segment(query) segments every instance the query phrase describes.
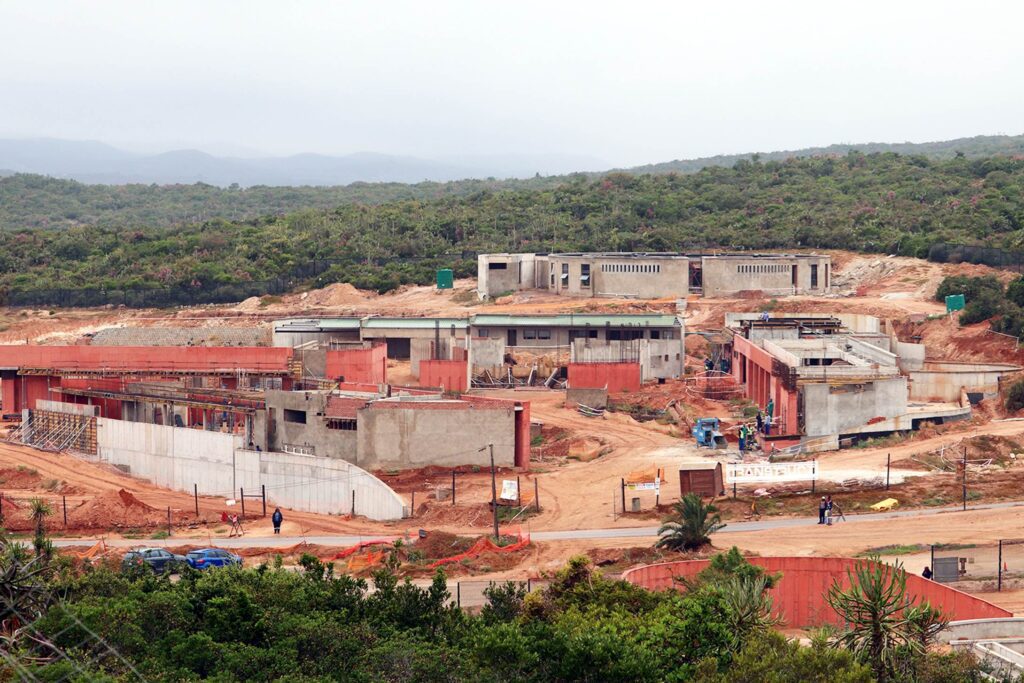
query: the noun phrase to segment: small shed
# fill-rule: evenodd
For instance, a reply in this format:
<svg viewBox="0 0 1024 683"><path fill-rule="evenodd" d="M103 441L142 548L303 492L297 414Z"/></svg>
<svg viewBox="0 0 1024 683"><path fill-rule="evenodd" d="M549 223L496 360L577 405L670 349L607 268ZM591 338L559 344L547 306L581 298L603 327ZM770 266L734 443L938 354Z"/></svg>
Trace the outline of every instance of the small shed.
<svg viewBox="0 0 1024 683"><path fill-rule="evenodd" d="M722 463L713 461L688 463L681 466L679 470L680 484L680 495L682 496L688 493L694 493L702 497L716 497L725 493Z"/></svg>
<svg viewBox="0 0 1024 683"><path fill-rule="evenodd" d="M449 269L438 269L436 276L436 281L437 289L452 289L454 284L453 270Z"/></svg>

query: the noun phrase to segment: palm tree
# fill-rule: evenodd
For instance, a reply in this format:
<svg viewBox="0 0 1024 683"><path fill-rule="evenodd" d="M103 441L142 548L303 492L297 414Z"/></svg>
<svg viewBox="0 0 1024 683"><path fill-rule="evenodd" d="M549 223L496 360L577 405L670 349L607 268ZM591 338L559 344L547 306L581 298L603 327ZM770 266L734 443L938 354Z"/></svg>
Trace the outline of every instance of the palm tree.
<svg viewBox="0 0 1024 683"><path fill-rule="evenodd" d="M672 514L664 520L658 531L659 539L654 547L676 550L696 549L710 542L710 535L726 526L721 520L716 507L709 502L706 506L697 494L689 493L674 505Z"/></svg>
<svg viewBox="0 0 1024 683"><path fill-rule="evenodd" d="M48 542L45 536L45 518L53 514L51 506L45 501L39 498L31 499L30 506L30 517L33 521L35 525L35 534L33 542L37 555L45 554L49 556Z"/></svg>

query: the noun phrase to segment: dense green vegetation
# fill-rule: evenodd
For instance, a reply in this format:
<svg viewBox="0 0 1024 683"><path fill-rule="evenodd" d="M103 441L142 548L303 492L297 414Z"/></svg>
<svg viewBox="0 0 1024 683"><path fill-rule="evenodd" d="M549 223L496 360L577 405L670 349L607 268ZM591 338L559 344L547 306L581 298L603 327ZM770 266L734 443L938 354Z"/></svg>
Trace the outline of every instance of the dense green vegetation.
<svg viewBox="0 0 1024 683"><path fill-rule="evenodd" d="M460 276L473 273L476 265L462 252L590 250L681 250L698 245L717 245L735 249L838 248L931 257L938 261L958 258L936 242L982 243L1009 248L1024 247L1024 159L996 157L934 161L925 157L851 153L846 156L761 162L739 161L733 168L708 168L693 174L577 176L553 186L533 189L480 189L461 196L407 199L374 204L352 199L333 207L239 221L219 219L167 228L152 226L146 219L106 220L105 224L75 227L57 232L42 229L0 231L0 288L95 287L109 290L127 287L175 287L194 292L210 292L230 284L281 278L288 287L339 281L385 290L410 282L429 283L437 266L454 267ZM301 190L255 188L253 197ZM97 188L96 192L116 192L118 188ZM205 188L213 194L234 192Z"/></svg>
<svg viewBox="0 0 1024 683"><path fill-rule="evenodd" d="M489 602L478 616L453 608L442 572L425 589L397 579L390 566L374 573L375 591L368 594L364 580L334 575L332 566L305 555L300 572L269 566L184 573L176 583L139 568L76 567L4 541L0 550L0 617L5 625L5 657L18 676L41 680L145 680L458 681L697 681L705 683L772 681L779 683L958 682L979 680L979 667L970 656L934 654L928 646L943 619L933 611L888 612L893 601L903 598L897 569L882 573L879 586L870 572L855 576L851 590L834 592L837 601L850 600L858 612L849 631L816 634L811 647L802 646L775 633L768 588L774 580L733 551L714 557L711 567L678 591L655 593L603 577L582 558L572 559L545 590L528 595L516 584L493 585L486 592Z"/></svg>
<svg viewBox="0 0 1024 683"><path fill-rule="evenodd" d="M964 294L966 304L959 317L960 324L967 325L989 320L991 329L997 332L1020 338L1024 335L1024 276L1019 277L1009 283L1006 287L994 276L975 277L953 276L944 279L937 289L935 299L942 302L947 295Z"/></svg>

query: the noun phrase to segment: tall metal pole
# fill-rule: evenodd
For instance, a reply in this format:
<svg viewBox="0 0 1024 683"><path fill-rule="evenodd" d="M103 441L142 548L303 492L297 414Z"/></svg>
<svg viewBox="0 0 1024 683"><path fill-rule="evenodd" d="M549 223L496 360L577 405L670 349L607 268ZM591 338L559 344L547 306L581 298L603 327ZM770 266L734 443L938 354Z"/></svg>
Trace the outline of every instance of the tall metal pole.
<svg viewBox="0 0 1024 683"><path fill-rule="evenodd" d="M997 591L1001 591L1003 571L1003 542L1001 538L998 543L998 552L997 581Z"/></svg>
<svg viewBox="0 0 1024 683"><path fill-rule="evenodd" d="M891 453L887 453L887 461L886 484L886 490L890 490L890 477L891 457Z"/></svg>
<svg viewBox="0 0 1024 683"><path fill-rule="evenodd" d="M493 442L488 445L490 456L490 460L492 484L492 501L493 523L495 542L498 542L500 537L499 532L498 510L496 492L496 476L493 447Z"/></svg>
<svg viewBox="0 0 1024 683"><path fill-rule="evenodd" d="M963 461L962 468L963 466L962 488L962 502L963 510L966 511L967 493L967 472L966 468L967 464L967 449L965 445L963 455Z"/></svg>

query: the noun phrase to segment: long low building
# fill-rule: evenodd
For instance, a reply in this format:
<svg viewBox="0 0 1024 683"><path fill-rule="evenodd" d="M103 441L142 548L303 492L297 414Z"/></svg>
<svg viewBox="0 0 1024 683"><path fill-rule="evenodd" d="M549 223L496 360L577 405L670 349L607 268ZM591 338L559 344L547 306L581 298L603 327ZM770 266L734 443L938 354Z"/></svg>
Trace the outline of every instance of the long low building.
<svg viewBox="0 0 1024 683"><path fill-rule="evenodd" d="M546 254L518 253L484 254L478 255L478 293L484 299L524 290L542 290L561 295L592 297L679 298L694 294L710 297L726 297L750 290L776 296L798 294L825 294L831 291L831 260L829 256L816 254L752 253L724 253L704 254L670 253L603 252Z"/></svg>

